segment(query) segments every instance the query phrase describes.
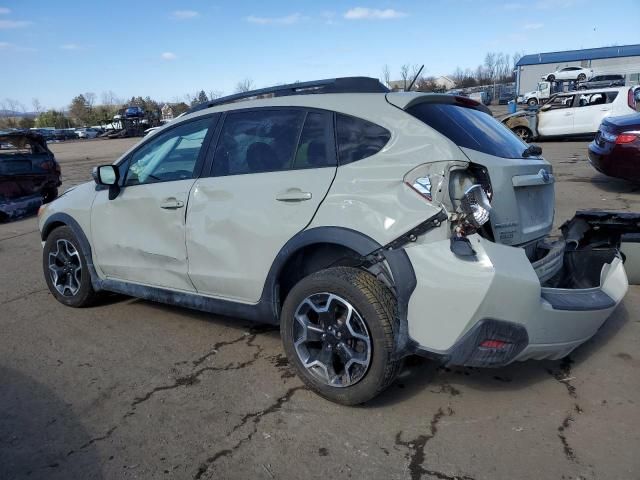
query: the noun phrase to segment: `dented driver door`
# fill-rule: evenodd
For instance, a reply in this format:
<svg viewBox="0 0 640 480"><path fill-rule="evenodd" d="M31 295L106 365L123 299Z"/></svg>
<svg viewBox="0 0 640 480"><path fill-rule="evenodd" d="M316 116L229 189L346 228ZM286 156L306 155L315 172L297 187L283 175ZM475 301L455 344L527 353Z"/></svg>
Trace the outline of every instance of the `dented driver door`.
<svg viewBox="0 0 640 480"><path fill-rule="evenodd" d="M210 125L215 121L210 115L188 122L183 122L156 135L144 143L125 160L121 190L116 198L110 200L108 190L98 191L91 212L91 232L94 260L99 270L108 278L140 284L186 291L195 290L187 274L188 269L185 241L185 214L190 191L201 168Z"/></svg>

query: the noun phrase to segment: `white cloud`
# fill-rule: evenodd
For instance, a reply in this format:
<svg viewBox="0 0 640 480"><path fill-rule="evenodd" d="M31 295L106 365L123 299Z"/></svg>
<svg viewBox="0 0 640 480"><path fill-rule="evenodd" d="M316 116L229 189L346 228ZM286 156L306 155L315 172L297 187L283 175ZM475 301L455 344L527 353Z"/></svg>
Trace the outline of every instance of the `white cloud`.
<svg viewBox="0 0 640 480"><path fill-rule="evenodd" d="M0 7L0 14L8 14L12 11L8 8L4 7Z"/></svg>
<svg viewBox="0 0 640 480"><path fill-rule="evenodd" d="M263 25L270 25L274 24L283 25L291 25L296 23L307 18L298 13L293 14L281 17L260 17L251 15L245 18L250 23L258 24Z"/></svg>
<svg viewBox="0 0 640 480"><path fill-rule="evenodd" d="M24 47L18 46L12 43L6 42L2 41L4 42L0 42L0 51L10 51L29 52L33 52L38 51L34 48L30 47Z"/></svg>
<svg viewBox="0 0 640 480"><path fill-rule="evenodd" d="M522 27L526 30L535 30L540 29L544 27L544 24L540 23L528 23L530 24L526 24Z"/></svg>
<svg viewBox="0 0 640 480"><path fill-rule="evenodd" d="M508 3L504 4L504 9L509 10L519 10L524 8L524 5L520 3Z"/></svg>
<svg viewBox="0 0 640 480"><path fill-rule="evenodd" d="M356 7L347 11L344 15L344 19L355 20L370 20L368 19L380 20L395 19L407 16L407 14L403 12L392 9L374 9L363 7Z"/></svg>
<svg viewBox="0 0 640 480"><path fill-rule="evenodd" d="M177 57L175 53L171 52L164 52L161 54L161 58L164 60L171 61L177 59Z"/></svg>
<svg viewBox="0 0 640 480"><path fill-rule="evenodd" d="M541 9L554 9L556 10L560 8L568 8L576 6L579 3L578 0L539 0L535 5L536 8Z"/></svg>
<svg viewBox="0 0 640 480"><path fill-rule="evenodd" d="M32 22L28 21L6 20L0 20L0 30L3 29L8 29L21 28L26 27L32 24Z"/></svg>
<svg viewBox="0 0 640 480"><path fill-rule="evenodd" d="M200 13L196 11L190 10L176 10L171 13L171 18L179 20L183 20L192 19L200 16Z"/></svg>
<svg viewBox="0 0 640 480"><path fill-rule="evenodd" d="M68 43L70 44L64 44L60 46L61 49L66 50L79 50L83 48L79 45L72 43Z"/></svg>

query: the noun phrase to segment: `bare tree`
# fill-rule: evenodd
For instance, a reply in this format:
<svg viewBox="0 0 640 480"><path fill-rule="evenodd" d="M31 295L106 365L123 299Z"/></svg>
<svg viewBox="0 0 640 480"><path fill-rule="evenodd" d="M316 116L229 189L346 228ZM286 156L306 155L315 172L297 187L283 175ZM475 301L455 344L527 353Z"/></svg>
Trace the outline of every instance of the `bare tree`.
<svg viewBox="0 0 640 480"><path fill-rule="evenodd" d="M384 84L388 87L390 87L390 81L391 81L389 65L385 64L382 69L382 79Z"/></svg>
<svg viewBox="0 0 640 480"><path fill-rule="evenodd" d="M212 100L219 98L223 96L223 92L221 91L213 90L209 90L208 95L209 99Z"/></svg>
<svg viewBox="0 0 640 480"><path fill-rule="evenodd" d="M516 63L517 64L524 54L525 53L521 51L519 52L514 52L513 57L512 55L513 69L517 68L516 67Z"/></svg>
<svg viewBox="0 0 640 480"><path fill-rule="evenodd" d="M496 70L496 54L492 52L488 52L485 57L484 64L487 74L490 80L492 80L495 78Z"/></svg>
<svg viewBox="0 0 640 480"><path fill-rule="evenodd" d="M254 85L253 81L249 78L245 78L245 79L238 82L236 86L236 92L238 93L242 93L250 91L254 89Z"/></svg>
<svg viewBox="0 0 640 480"><path fill-rule="evenodd" d="M86 105L89 110L93 109L93 107L95 103L96 98L96 94L92 92L87 92L83 94L86 102Z"/></svg>
<svg viewBox="0 0 640 480"><path fill-rule="evenodd" d="M40 115L44 110L44 108L37 97L32 99L32 103L33 111L37 114L35 115Z"/></svg>
<svg viewBox="0 0 640 480"><path fill-rule="evenodd" d="M115 105L119 105L123 103L121 99L120 100L112 90L109 90L104 92L101 95L101 101L103 105L111 106Z"/></svg>
<svg viewBox="0 0 640 480"><path fill-rule="evenodd" d="M409 64L405 64L401 66L400 71L401 80L403 81L403 90L407 91L406 90L409 84L409 72L410 66Z"/></svg>

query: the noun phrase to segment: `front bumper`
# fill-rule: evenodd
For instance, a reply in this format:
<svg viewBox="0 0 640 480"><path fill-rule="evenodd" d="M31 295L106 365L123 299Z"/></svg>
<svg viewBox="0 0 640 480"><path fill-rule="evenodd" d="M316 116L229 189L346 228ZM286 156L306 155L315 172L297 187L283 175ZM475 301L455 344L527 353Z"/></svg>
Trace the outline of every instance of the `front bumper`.
<svg viewBox="0 0 640 480"><path fill-rule="evenodd" d="M409 303L408 315L409 335L417 344L416 353L439 357L444 363L475 366L501 366L516 360L562 358L594 335L622 300L629 286L622 259L615 249L608 249L605 254L578 261L565 257L563 269L568 265L575 265L575 271L566 272L567 280L562 283L543 287L524 249L493 243L476 234L469 237L476 254L475 260L464 260L451 253L447 240L405 248L416 273L417 285ZM498 340L505 343L505 347L491 350L479 345L486 340ZM552 285L553 281L548 281L544 285ZM485 332L476 334L483 327ZM580 249L578 253L591 251Z"/></svg>

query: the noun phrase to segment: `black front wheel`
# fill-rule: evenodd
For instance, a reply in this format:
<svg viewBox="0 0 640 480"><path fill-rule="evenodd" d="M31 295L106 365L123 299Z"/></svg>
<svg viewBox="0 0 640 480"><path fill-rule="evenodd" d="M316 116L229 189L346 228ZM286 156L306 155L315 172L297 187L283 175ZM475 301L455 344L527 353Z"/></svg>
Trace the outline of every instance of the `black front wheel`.
<svg viewBox="0 0 640 480"><path fill-rule="evenodd" d="M389 289L368 272L354 268L336 267L317 272L303 279L291 290L284 303L281 319L281 334L284 348L288 358L305 384L318 394L332 401L346 405L360 404L374 397L388 387L396 377L403 361L393 358L396 300Z"/></svg>
<svg viewBox="0 0 640 480"><path fill-rule="evenodd" d="M69 226L61 226L50 233L46 240L43 252L43 269L48 288L53 295L59 302L72 307L85 307L91 305L97 297L91 283L91 277L84 254L79 242Z"/></svg>
<svg viewBox="0 0 640 480"><path fill-rule="evenodd" d="M578 75L577 79L578 81L582 81L586 80L586 75L583 73L582 73Z"/></svg>

